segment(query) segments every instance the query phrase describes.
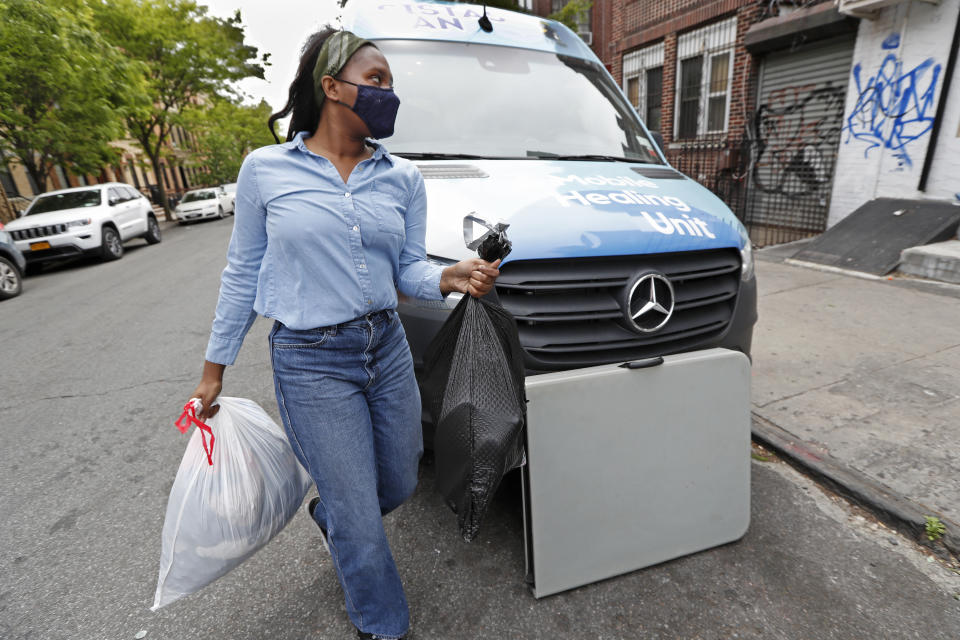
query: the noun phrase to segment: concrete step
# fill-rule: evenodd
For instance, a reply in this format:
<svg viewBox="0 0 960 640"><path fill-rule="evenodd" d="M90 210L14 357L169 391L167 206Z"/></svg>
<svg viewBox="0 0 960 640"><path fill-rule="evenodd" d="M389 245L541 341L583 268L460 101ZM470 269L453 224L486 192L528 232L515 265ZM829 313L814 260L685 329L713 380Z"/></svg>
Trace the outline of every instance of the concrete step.
<svg viewBox="0 0 960 640"><path fill-rule="evenodd" d="M161 205L152 204L152 208L155 215L158 221L166 221L167 217L164 209Z"/></svg>
<svg viewBox="0 0 960 640"><path fill-rule="evenodd" d="M901 252L901 260L899 266L901 272L929 279L960 284L960 240L948 240L948 241L908 248Z"/></svg>

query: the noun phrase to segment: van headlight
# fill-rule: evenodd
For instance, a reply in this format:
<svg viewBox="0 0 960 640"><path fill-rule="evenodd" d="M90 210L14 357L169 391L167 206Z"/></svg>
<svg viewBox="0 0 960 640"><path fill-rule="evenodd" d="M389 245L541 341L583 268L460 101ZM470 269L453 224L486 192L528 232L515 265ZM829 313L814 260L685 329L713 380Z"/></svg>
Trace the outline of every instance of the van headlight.
<svg viewBox="0 0 960 640"><path fill-rule="evenodd" d="M71 221L66 224L67 228L82 226L86 226L92 223L92 218L85 218L87 219L82 219Z"/></svg>
<svg viewBox="0 0 960 640"><path fill-rule="evenodd" d="M741 274L741 280L744 281L751 280L754 276L754 259L752 245L748 237L745 242L744 246L740 249L742 265Z"/></svg>

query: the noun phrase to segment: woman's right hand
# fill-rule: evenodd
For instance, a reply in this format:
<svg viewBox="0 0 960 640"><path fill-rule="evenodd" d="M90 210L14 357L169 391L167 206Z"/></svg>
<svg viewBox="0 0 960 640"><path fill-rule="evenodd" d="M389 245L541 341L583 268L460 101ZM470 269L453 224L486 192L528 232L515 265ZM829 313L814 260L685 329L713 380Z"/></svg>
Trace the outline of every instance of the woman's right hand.
<svg viewBox="0 0 960 640"><path fill-rule="evenodd" d="M200 398L202 405L201 411L196 416L202 423L216 415L220 407L214 404L222 389L222 379L225 365L205 361L203 374L200 382L189 398Z"/></svg>

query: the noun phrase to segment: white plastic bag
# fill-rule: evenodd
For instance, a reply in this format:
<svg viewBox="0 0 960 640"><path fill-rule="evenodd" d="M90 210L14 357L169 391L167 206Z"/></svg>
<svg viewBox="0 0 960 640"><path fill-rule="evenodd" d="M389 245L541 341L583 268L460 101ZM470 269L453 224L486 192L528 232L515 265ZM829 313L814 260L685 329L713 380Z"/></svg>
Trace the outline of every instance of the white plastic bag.
<svg viewBox="0 0 960 640"><path fill-rule="evenodd" d="M200 399L194 399L186 407L177 426L184 430L192 423L198 425L189 442L170 493L163 529L159 577L153 607L154 611L209 584L246 560L284 528L298 509L313 482L295 456L282 429L252 400L221 396L219 412L204 425L195 419Z"/></svg>

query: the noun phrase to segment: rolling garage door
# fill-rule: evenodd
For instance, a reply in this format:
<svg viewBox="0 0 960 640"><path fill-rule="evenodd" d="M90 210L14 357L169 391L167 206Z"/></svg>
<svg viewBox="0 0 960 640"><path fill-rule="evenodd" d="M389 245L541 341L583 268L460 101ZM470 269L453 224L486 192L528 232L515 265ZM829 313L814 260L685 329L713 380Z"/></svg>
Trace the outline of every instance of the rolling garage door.
<svg viewBox="0 0 960 640"><path fill-rule="evenodd" d="M766 226L772 231L790 229L802 235L811 235L825 231L838 146L841 138L845 97L853 57L854 35L850 34L805 45L793 50L770 52L761 62L758 102L751 127L750 199L747 218L755 232Z"/></svg>

